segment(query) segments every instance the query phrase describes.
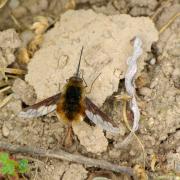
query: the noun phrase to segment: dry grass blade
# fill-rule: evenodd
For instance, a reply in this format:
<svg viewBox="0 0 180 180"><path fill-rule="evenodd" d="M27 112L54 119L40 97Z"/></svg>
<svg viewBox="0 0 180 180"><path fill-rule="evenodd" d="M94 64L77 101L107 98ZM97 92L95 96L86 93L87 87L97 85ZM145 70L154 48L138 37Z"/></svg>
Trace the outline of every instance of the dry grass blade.
<svg viewBox="0 0 180 180"><path fill-rule="evenodd" d="M3 99L1 103L0 101L0 108L1 108L7 104L11 99L12 98L12 94L10 94L10 95Z"/></svg>
<svg viewBox="0 0 180 180"><path fill-rule="evenodd" d="M157 9L151 18L153 20L154 22L154 20L165 7L173 0L167 0L166 2Z"/></svg>
<svg viewBox="0 0 180 180"><path fill-rule="evenodd" d="M10 16L16 26L20 29L22 29L22 27L18 20L17 20L13 14L10 14Z"/></svg>
<svg viewBox="0 0 180 180"><path fill-rule="evenodd" d="M177 18L180 16L180 13L175 14L173 17L171 17L167 23L160 28L159 33L160 34L164 32L176 19Z"/></svg>
<svg viewBox="0 0 180 180"><path fill-rule="evenodd" d="M128 122L127 115L127 100L123 100L123 118L126 125L129 131L133 133L134 137L136 138L142 149L143 153L143 162L144 160L143 164L145 170L145 158L146 160L145 154L145 150L143 145L141 141L137 135L133 132Z"/></svg>
<svg viewBox="0 0 180 180"><path fill-rule="evenodd" d="M0 68L0 72L10 73L11 74L22 75L26 74L26 71L22 70L23 69L9 68Z"/></svg>
<svg viewBox="0 0 180 180"><path fill-rule="evenodd" d="M7 87L0 89L0 93L4 92L10 89L12 87L8 86Z"/></svg>
<svg viewBox="0 0 180 180"><path fill-rule="evenodd" d="M5 80L6 83L8 80L7 75L6 77L5 70L7 68L0 68L0 72Z"/></svg>
<svg viewBox="0 0 180 180"><path fill-rule="evenodd" d="M70 161L78 163L83 164L89 167L98 167L107 170L114 171L114 172L126 174L133 177L135 180L136 178L136 177L132 168L123 166L120 166L116 164L113 164L104 160L99 160L90 158L80 155L75 154L71 154L62 150L48 150L40 148L30 147L26 146L14 145L6 143L0 142L0 149L1 149L15 153L26 153L31 155L43 157L54 158L63 160Z"/></svg>
<svg viewBox="0 0 180 180"><path fill-rule="evenodd" d="M151 158L151 169L154 173L155 169L155 165L157 161L157 157L154 153Z"/></svg>
<svg viewBox="0 0 180 180"><path fill-rule="evenodd" d="M145 154L145 150L143 145L141 141L137 135L133 132L131 127L130 127L127 116L127 100L128 102L131 98L129 95L125 94L123 95L118 95L114 97L119 101L120 100L124 101L123 102L123 111L122 109L123 113L123 119L126 126L129 131L133 133L134 136L140 145L142 149L143 153L143 164L145 170L145 158L146 158Z"/></svg>
<svg viewBox="0 0 180 180"><path fill-rule="evenodd" d="M0 10L3 6L4 7L8 0L0 0Z"/></svg>
<svg viewBox="0 0 180 180"><path fill-rule="evenodd" d="M5 81L0 81L0 88L4 88L6 86L10 86L12 84L8 81L9 82Z"/></svg>

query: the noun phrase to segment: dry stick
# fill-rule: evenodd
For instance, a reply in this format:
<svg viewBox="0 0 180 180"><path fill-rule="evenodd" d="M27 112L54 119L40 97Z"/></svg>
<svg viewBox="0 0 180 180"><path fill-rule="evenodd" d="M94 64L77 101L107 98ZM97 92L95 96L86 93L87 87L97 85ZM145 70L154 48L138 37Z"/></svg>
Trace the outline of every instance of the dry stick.
<svg viewBox="0 0 180 180"><path fill-rule="evenodd" d="M6 4L8 0L1 0L0 3L0 9Z"/></svg>
<svg viewBox="0 0 180 180"><path fill-rule="evenodd" d="M0 72L8 73L20 75L26 74L26 71L21 69L11 68L0 68Z"/></svg>
<svg viewBox="0 0 180 180"><path fill-rule="evenodd" d="M125 94L123 95L118 95L114 97L119 101L120 100L122 100L123 104L123 110L122 108L123 114L123 120L128 130L133 133L134 136L140 145L142 149L143 153L143 158L144 164L143 162L144 168L145 170L145 158L146 160L145 154L145 150L143 145L141 141L137 135L136 136L135 132L132 131L132 129L129 124L127 116L127 100L128 102L131 98L131 96Z"/></svg>
<svg viewBox="0 0 180 180"><path fill-rule="evenodd" d="M12 86L7 86L7 87L0 89L0 93L4 92L12 88L10 87Z"/></svg>
<svg viewBox="0 0 180 180"><path fill-rule="evenodd" d="M154 22L154 20L159 13L169 4L167 3L169 3L173 0L168 0L158 8L155 12L151 18L153 20Z"/></svg>
<svg viewBox="0 0 180 180"><path fill-rule="evenodd" d="M71 154L62 150L56 150L58 151L52 150L48 150L40 148L31 147L25 146L16 145L0 142L0 149L1 149L15 153L25 153L42 157L56 158L59 159L70 161L83 164L90 167L97 167L108 170L114 171L114 172L126 174L133 177L135 180L136 178L136 177L132 168L123 166L118 166L120 165L113 164L104 160L99 160L86 157L81 155Z"/></svg>
<svg viewBox="0 0 180 180"><path fill-rule="evenodd" d="M176 19L177 18L180 16L180 13L175 14L173 17L171 17L167 23L160 28L159 33L160 34L166 30Z"/></svg>
<svg viewBox="0 0 180 180"><path fill-rule="evenodd" d="M135 132L133 132L131 127L130 126L128 122L127 113L127 108L126 110L127 106L127 100L123 99L123 119L129 131L133 133L134 136L140 145L142 149L143 153L143 159L144 163L143 164L145 170L145 158L146 160L145 154L145 150L143 145L141 141L137 135L136 136Z"/></svg>

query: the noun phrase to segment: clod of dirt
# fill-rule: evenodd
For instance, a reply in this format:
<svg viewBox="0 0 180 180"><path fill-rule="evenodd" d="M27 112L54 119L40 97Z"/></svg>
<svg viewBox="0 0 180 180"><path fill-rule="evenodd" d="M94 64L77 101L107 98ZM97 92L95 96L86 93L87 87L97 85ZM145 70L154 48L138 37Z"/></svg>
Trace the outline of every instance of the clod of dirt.
<svg viewBox="0 0 180 180"><path fill-rule="evenodd" d="M32 87L33 86L31 86L24 81L20 79L16 79L14 82L12 89L14 92L25 104L30 105L34 104L36 100L36 98L34 90Z"/></svg>
<svg viewBox="0 0 180 180"><path fill-rule="evenodd" d="M46 34L44 42L40 50L35 55L29 64L26 79L34 88L37 94L37 99L44 99L58 92L62 89L67 79L73 75L76 71L80 54L80 50L84 45L84 50L82 58L81 68L81 73L89 87L90 87L94 79L101 73L100 75L93 85L92 91L89 96L97 105L101 106L107 97L109 96L118 89L119 80L123 78L127 67L126 63L127 59L132 53L132 46L130 42L135 36L139 36L142 40L144 53L139 62L139 72L144 68L144 60L146 56L146 52L150 51L151 43L158 40L158 33L154 26L153 22L148 18L143 17L137 18L133 18L128 15L122 15L106 16L102 14L97 14L90 10L73 11L71 10L62 15L61 21L56 23L55 27Z"/></svg>
<svg viewBox="0 0 180 180"><path fill-rule="evenodd" d="M52 160L48 161L50 162L42 163L42 164L37 162L37 168L39 168L42 170L38 172L37 176L37 180L42 180L40 179L48 180L52 179L53 180L58 180L62 179L63 176L65 171L67 171L68 168L69 170L69 162L65 161L61 161L54 159Z"/></svg>
<svg viewBox="0 0 180 180"><path fill-rule="evenodd" d="M14 98L12 99L11 100L7 105L8 112L10 113L10 112L17 115L22 109L22 101L20 100L18 100Z"/></svg>
<svg viewBox="0 0 180 180"><path fill-rule="evenodd" d="M87 178L87 175L88 171L86 171L86 169L81 165L75 164L71 164L69 168L65 173L62 179L63 180L73 180L71 179L76 180L83 180Z"/></svg>
<svg viewBox="0 0 180 180"><path fill-rule="evenodd" d="M101 153L107 150L108 142L104 135L103 130L97 127L94 127L90 126L84 122L82 122L77 125L74 125L73 128L74 133L76 134L80 142L80 144L84 146L88 152L97 153ZM101 143L98 143L99 142Z"/></svg>
<svg viewBox="0 0 180 180"><path fill-rule="evenodd" d="M14 29L7 29L9 30L1 31L0 34L0 67L6 67L13 62L14 62L15 59L14 52L16 48L20 47L21 43L20 39L18 35L15 31Z"/></svg>
<svg viewBox="0 0 180 180"><path fill-rule="evenodd" d="M172 170L178 173L180 172L180 153L175 153L169 152L167 155L167 168L168 170Z"/></svg>
<svg viewBox="0 0 180 180"><path fill-rule="evenodd" d="M157 6L158 4L157 0L146 1L142 0L130 0L129 3L129 7L131 10L130 9L130 14L134 16L147 15L151 16L153 13L153 12Z"/></svg>

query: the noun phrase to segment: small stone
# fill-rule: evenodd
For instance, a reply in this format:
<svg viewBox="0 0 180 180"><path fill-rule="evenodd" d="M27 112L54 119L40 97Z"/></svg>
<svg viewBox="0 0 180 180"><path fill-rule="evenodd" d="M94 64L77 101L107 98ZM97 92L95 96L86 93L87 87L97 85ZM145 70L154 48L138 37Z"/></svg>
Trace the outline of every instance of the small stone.
<svg viewBox="0 0 180 180"><path fill-rule="evenodd" d="M119 150L115 149L111 149L113 150L109 151L109 156L113 159L118 159L120 156L121 155L121 151L118 149Z"/></svg>
<svg viewBox="0 0 180 180"><path fill-rule="evenodd" d="M4 122L2 129L2 133L4 137L8 137L10 133L10 131L8 127L7 127L5 123Z"/></svg>
<svg viewBox="0 0 180 180"><path fill-rule="evenodd" d="M150 85L151 90L152 89L156 87L158 84L159 80L160 79L156 78L153 80L152 81Z"/></svg>
<svg viewBox="0 0 180 180"><path fill-rule="evenodd" d="M154 119L152 117L148 119L148 125L151 129L154 125Z"/></svg>
<svg viewBox="0 0 180 180"><path fill-rule="evenodd" d="M27 30L23 31L20 35L21 40L22 38L22 46L24 47L28 46L27 45L34 36L33 32L30 30Z"/></svg>
<svg viewBox="0 0 180 180"><path fill-rule="evenodd" d="M153 58L150 60L150 64L153 65L156 63L156 59L154 58Z"/></svg>
<svg viewBox="0 0 180 180"><path fill-rule="evenodd" d="M7 48L15 49L16 48L20 47L21 43L21 41L19 37L19 36L14 29L10 29L0 32L0 47L4 49Z"/></svg>
<svg viewBox="0 0 180 180"><path fill-rule="evenodd" d="M26 8L22 6L18 6L18 7L12 10L13 15L17 18L19 18L26 15L27 13L27 9Z"/></svg>
<svg viewBox="0 0 180 180"><path fill-rule="evenodd" d="M136 154L137 153L133 150L132 150L128 153L132 156L135 156Z"/></svg>
<svg viewBox="0 0 180 180"><path fill-rule="evenodd" d="M52 144L56 141L55 140L53 137L49 137L47 141L49 145L50 144Z"/></svg>
<svg viewBox="0 0 180 180"><path fill-rule="evenodd" d="M9 7L12 9L14 9L18 7L20 3L18 0L11 0L9 3Z"/></svg>
<svg viewBox="0 0 180 180"><path fill-rule="evenodd" d="M144 87L140 89L139 92L141 95L150 97L151 95L152 90L146 87Z"/></svg>

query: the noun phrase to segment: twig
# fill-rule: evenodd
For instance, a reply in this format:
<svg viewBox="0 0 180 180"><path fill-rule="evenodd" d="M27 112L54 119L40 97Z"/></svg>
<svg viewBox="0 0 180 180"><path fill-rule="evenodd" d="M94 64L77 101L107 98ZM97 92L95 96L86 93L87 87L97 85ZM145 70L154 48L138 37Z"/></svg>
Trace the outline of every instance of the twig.
<svg viewBox="0 0 180 180"><path fill-rule="evenodd" d="M16 26L20 29L22 29L20 23L19 22L13 14L11 12L10 16Z"/></svg>
<svg viewBox="0 0 180 180"><path fill-rule="evenodd" d="M1 89L0 88L0 93L4 92L12 88L10 87L12 86L8 86L6 87L5 87Z"/></svg>
<svg viewBox="0 0 180 180"><path fill-rule="evenodd" d="M0 68L0 72L8 73L20 75L26 74L26 71L22 70L23 69L9 68Z"/></svg>
<svg viewBox="0 0 180 180"><path fill-rule="evenodd" d="M158 8L152 16L151 19L154 21L157 16L157 14L158 16L160 12L166 7L167 7L167 5L173 0L168 0Z"/></svg>
<svg viewBox="0 0 180 180"><path fill-rule="evenodd" d="M131 98L131 97L125 94L123 95L118 95L114 97L119 101L120 100L122 100L123 104L123 119L126 126L129 131L132 132L132 133L140 145L142 149L143 153L143 160L144 170L145 168L145 158L146 160L145 150L143 145L141 141L137 135L136 136L135 132L133 132L131 127L130 127L127 116L127 100L128 102ZM120 148L123 144L125 143L121 144L120 143Z"/></svg>
<svg viewBox="0 0 180 180"><path fill-rule="evenodd" d="M0 88L4 88L6 86L10 86L12 84L10 82L4 81L0 81Z"/></svg>
<svg viewBox="0 0 180 180"><path fill-rule="evenodd" d="M135 180L136 178L136 177L132 168L123 166L118 166L120 165L113 164L104 160L99 160L90 158L80 155L75 154L71 154L62 150L56 150L58 151L52 150L48 150L40 148L31 147L25 146L16 145L0 142L0 149L1 149L15 153L25 153L42 157L56 158L59 159L70 161L78 163L83 164L90 167L97 167L108 170L114 171L114 172L126 174L133 177Z"/></svg>
<svg viewBox="0 0 180 180"><path fill-rule="evenodd" d="M176 13L173 17L171 17L167 23L160 28L159 33L160 34L166 30L176 19L177 18L180 16L180 13Z"/></svg>
<svg viewBox="0 0 180 180"><path fill-rule="evenodd" d="M8 0L1 0L0 3L0 10L3 6L4 7Z"/></svg>
<svg viewBox="0 0 180 180"><path fill-rule="evenodd" d="M145 150L143 145L141 141L137 135L136 136L135 132L133 132L128 122L127 115L127 109L126 111L127 104L127 100L123 100L123 118L126 125L129 131L132 132L132 133L140 145L142 149L143 153L143 166L145 170L145 158L146 160Z"/></svg>

